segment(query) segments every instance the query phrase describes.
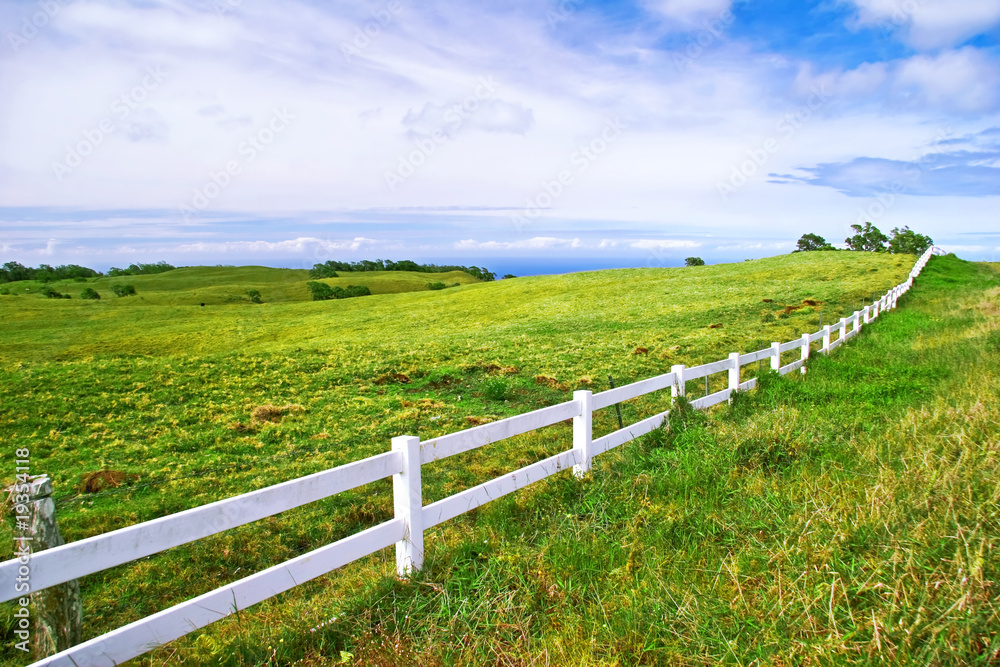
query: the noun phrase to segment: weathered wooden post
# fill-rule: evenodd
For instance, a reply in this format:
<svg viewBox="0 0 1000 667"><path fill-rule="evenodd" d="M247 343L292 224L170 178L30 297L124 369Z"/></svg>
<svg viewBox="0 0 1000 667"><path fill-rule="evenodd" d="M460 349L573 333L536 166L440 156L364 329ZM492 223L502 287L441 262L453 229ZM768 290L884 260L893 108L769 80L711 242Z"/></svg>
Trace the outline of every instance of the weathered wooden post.
<svg viewBox="0 0 1000 667"><path fill-rule="evenodd" d="M33 629L31 645L35 658L41 658L52 655L80 643L82 639L82 608L79 582L74 580L69 582L31 593ZM30 587L30 555L65 544L56 524L55 504L52 498L53 484L46 474L29 479L27 484L17 485L16 491L23 491L27 485L28 529L17 539L22 547L18 556L29 572L26 578Z"/></svg>

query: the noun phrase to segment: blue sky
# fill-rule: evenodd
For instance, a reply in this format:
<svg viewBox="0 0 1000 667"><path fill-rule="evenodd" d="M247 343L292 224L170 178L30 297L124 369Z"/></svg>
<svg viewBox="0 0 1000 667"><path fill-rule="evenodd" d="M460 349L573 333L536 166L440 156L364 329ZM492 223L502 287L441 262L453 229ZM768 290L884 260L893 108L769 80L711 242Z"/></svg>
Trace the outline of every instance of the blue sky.
<svg viewBox="0 0 1000 667"><path fill-rule="evenodd" d="M164 259L173 263L302 266L329 259L386 258L468 263L516 273L624 266L676 266L693 254L715 263L786 253L806 231L840 243L855 223L870 220L885 231L907 225L971 260L1000 257L997 217L1000 166L1000 0L699 0L446 2L399 0L342 3L242 0L153 1L55 0L28 2L0 0L0 147L0 261L107 266Z"/></svg>

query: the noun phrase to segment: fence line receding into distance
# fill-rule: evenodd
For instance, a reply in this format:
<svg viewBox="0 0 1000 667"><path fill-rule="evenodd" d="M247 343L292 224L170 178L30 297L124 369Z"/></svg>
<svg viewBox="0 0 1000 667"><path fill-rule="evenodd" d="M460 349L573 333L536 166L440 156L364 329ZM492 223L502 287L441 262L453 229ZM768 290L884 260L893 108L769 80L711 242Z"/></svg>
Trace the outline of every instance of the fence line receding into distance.
<svg viewBox="0 0 1000 667"><path fill-rule="evenodd" d="M32 666L116 665L388 546L396 545L396 570L401 576L422 568L425 530L570 467L578 477L590 471L593 458L656 429L666 420L669 410L593 440L592 412L627 400L669 388L673 397L685 395L685 383L719 373L728 373L728 387L690 402L694 408L703 409L729 400L734 392L754 389L757 379L741 382L741 367L765 360L781 375L805 368L812 344L821 342L820 352L826 354L853 337L883 312L896 307L899 297L908 291L937 248L931 246L918 260L906 280L854 314L813 333L748 354L733 353L726 359L694 367L674 365L668 373L595 394L590 391L575 391L570 401L421 442L416 436L393 437L389 452L276 485L33 554L30 560L30 584L35 592L234 528L389 477L393 486L395 518L119 628L34 663ZM569 419L573 422L572 448L543 460L428 505L422 504L421 465L558 423ZM22 596L14 590L21 565L16 559L0 563L0 603ZM781 356L800 351L796 359L783 365Z"/></svg>

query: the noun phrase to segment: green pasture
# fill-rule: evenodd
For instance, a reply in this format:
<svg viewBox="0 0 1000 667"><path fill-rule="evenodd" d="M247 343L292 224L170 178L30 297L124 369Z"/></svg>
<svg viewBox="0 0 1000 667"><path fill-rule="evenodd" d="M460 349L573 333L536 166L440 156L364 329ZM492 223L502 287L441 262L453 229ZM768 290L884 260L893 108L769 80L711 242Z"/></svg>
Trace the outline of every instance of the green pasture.
<svg viewBox="0 0 1000 667"><path fill-rule="evenodd" d="M765 346L834 322L906 278L915 257L842 252L796 254L745 263L677 269L629 269L480 283L465 274L348 274L325 283L369 285L374 296L326 302L308 302L307 272L252 267L179 269L163 274L52 285L73 300L44 299L33 284L13 283L0 299L0 432L9 448L30 447L33 471L54 478L62 534L72 541L387 451L392 435L434 436L566 400L577 387L604 390L611 374L619 384ZM935 428L953 428L944 403L962 404L987 385L960 386L958 369L991 352L978 330L997 313L971 303L996 303L996 271L949 258L933 260L913 293L854 342L812 366L807 377L774 382L727 410L609 454L589 481L555 478L429 532L429 567L412 582L394 582L388 550L144 657L140 664L161 664L181 655L191 664L550 664L750 664L751 659L778 665L780 651L830 661L864 661L849 632L867 638L862 620L850 631L834 590L832 611L803 635L777 612L787 601L771 585L774 563L802 566L809 593L823 588L810 572L833 560L800 560L804 520L830 539L847 514L815 513L815 494L866 494L870 479L902 474L896 456L920 456L902 435L922 409L934 411ZM84 579L85 637L94 636L389 518L393 507L387 481ZM562 424L432 465L424 473L427 503L569 447L571 428ZM753 623L734 620L742 575L724 579L727 570L754 572ZM665 408L668 398L654 395L621 406L628 422ZM884 585L908 586L901 567L887 574L873 564L897 553L863 550ZM995 514L975 495L983 549L995 542ZM120 483L89 493L84 476L102 471L122 473ZM595 419L595 435L618 428L611 409ZM109 286L117 281L135 284L137 296L115 298ZM270 405L284 409L271 421L254 419L255 409ZM101 301L81 301L74 292L87 286L99 290ZM3 658L18 665L7 626ZM917 519L907 510L893 518L907 531ZM839 469L862 471L867 477L828 479ZM969 648L979 620L961 626ZM245 290L259 289L266 303L250 304ZM429 292L433 280L462 286ZM798 539L799 550L768 560ZM983 372L975 382L996 382L995 374ZM918 493L898 482L892 493Z"/></svg>

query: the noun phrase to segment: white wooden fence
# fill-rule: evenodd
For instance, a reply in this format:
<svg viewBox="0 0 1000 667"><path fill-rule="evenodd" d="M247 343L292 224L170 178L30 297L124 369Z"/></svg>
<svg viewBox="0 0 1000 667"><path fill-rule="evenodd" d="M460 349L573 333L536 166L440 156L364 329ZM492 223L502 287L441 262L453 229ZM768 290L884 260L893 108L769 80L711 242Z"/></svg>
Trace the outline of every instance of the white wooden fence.
<svg viewBox="0 0 1000 667"><path fill-rule="evenodd" d="M748 354L732 353L727 359L694 367L673 366L671 372L604 392L576 391L571 401L421 442L416 436L394 437L389 452L277 485L33 554L29 564L31 590L37 591L138 559L389 477L393 479L394 511L393 519L127 625L36 662L33 666L113 666L395 543L397 571L401 576L422 568L425 530L570 467L578 477L590 470L593 458L658 428L668 416L668 410L594 440L592 436L592 413L620 402L669 388L672 396L685 395L685 383L717 373L728 373L727 388L690 402L699 410L727 401L734 392L754 389L757 379L741 382L741 367L767 359L771 368L782 374L805 369L812 344L822 341L820 351L825 355L854 336L881 313L896 306L898 298L908 291L932 254L941 254L933 246L917 261L907 280L864 308L822 330ZM426 506L422 504L421 465L558 423L573 419L573 448ZM20 597L14 587L25 566L14 559L0 564L0 603ZM796 360L783 365L781 356L798 351Z"/></svg>

